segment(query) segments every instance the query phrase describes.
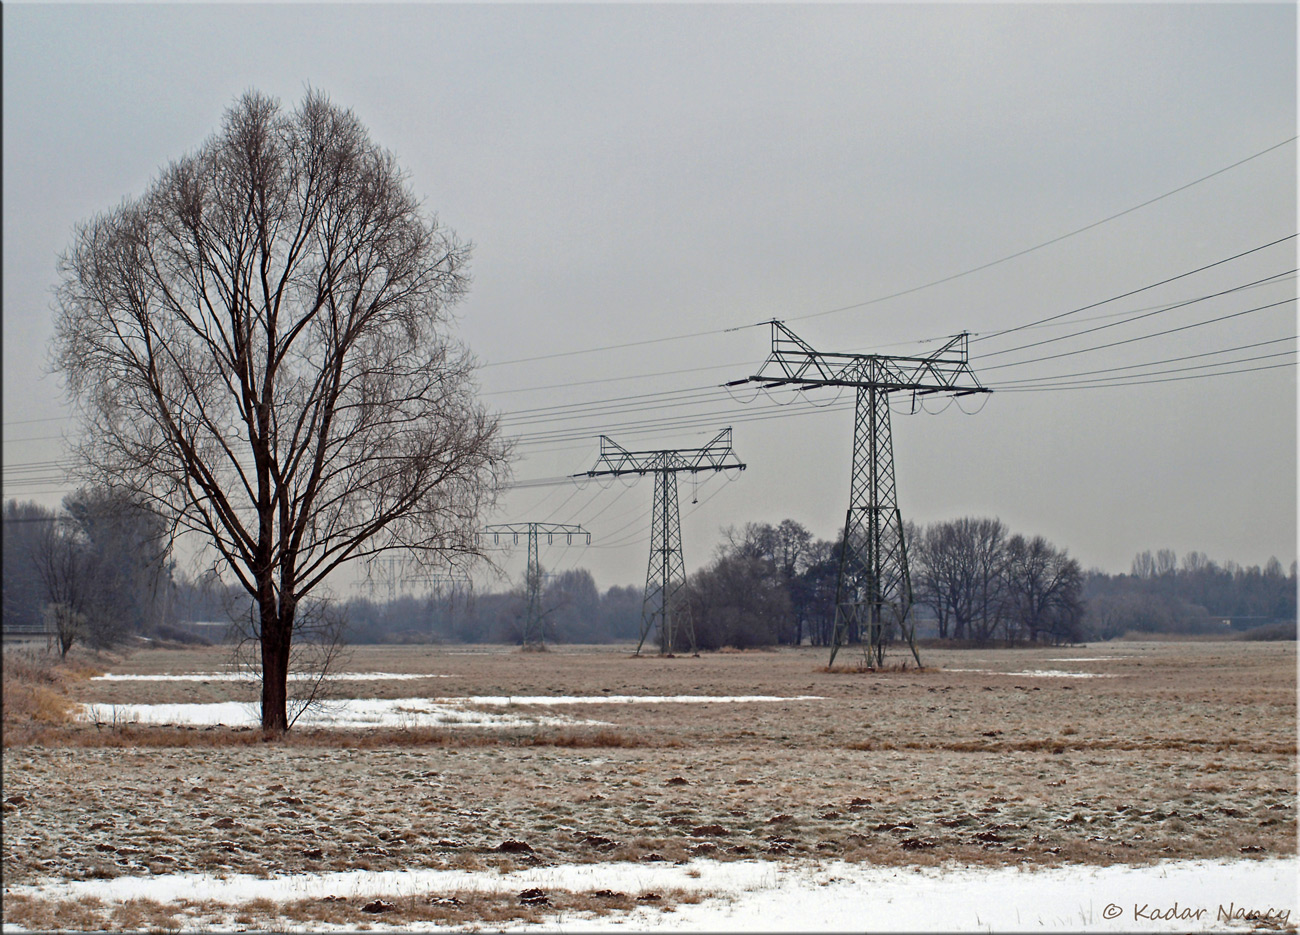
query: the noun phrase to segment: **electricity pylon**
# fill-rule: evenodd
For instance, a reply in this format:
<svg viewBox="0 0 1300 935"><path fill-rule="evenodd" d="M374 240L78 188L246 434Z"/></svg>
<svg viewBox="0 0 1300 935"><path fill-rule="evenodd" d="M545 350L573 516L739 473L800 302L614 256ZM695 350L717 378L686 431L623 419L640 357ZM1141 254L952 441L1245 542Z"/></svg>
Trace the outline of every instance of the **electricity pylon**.
<svg viewBox="0 0 1300 935"><path fill-rule="evenodd" d="M682 549L676 475L680 472L720 471L733 468L744 470L731 448L731 430L728 426L702 448L643 451L629 451L605 436L600 436L600 457L593 469L577 476L612 476L655 473L655 496L652 514L650 551L640 636L636 653L639 655L651 626L657 622L661 655L673 654L678 624L684 618L692 653L696 652L694 627L688 611L680 606L686 581Z"/></svg>
<svg viewBox="0 0 1300 935"><path fill-rule="evenodd" d="M503 535L512 536L512 544L517 544L521 535L527 535L528 551L528 562L526 574L527 607L523 625L522 644L526 647L543 644L541 597L542 574L538 556L538 535L545 535L547 544L552 544L556 536L565 536L565 545L572 544L575 536L585 536L586 544L590 544L590 533L576 525L528 522L530 523L497 524L486 526L483 533L492 535L494 544L498 544Z"/></svg>
<svg viewBox="0 0 1300 935"><path fill-rule="evenodd" d="M914 398L940 393L955 396L992 392L980 385L968 363L968 333L962 332L928 357L911 357L817 352L779 321L772 320L772 351L756 375L724 385L758 382L766 389L792 385L802 391L831 386L856 389L855 422L850 500L845 521L836 588L836 606L830 658L832 665L841 642L865 641L868 664L883 665L885 635L890 623L896 623L907 638L917 664L921 665L908 615L913 601L903 524L897 501L890 420L889 393L910 391Z"/></svg>
<svg viewBox="0 0 1300 935"><path fill-rule="evenodd" d="M381 585L385 588L386 598L389 603L395 602L399 591L406 593L408 584L436 586L444 584L470 583L470 578L463 574L443 574L431 571L419 565L410 553L387 552L382 554L369 556L365 560L366 575L362 581L355 583L357 588L365 587L371 600L376 600Z"/></svg>

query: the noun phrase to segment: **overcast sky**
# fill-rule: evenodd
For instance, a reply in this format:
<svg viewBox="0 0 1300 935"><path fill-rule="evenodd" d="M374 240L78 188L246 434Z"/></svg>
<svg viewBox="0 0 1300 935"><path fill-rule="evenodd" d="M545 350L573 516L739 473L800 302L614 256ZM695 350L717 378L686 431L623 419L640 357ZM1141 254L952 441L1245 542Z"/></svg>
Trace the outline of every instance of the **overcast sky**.
<svg viewBox="0 0 1300 935"><path fill-rule="evenodd" d="M994 394L934 413L910 413L911 400L897 396L893 428L899 503L905 517L923 524L966 516L998 516L1015 532L1043 535L1090 567L1127 572L1135 552L1167 548L1249 565L1296 559L1295 239L1122 299L1093 305L1296 234L1296 60L1296 5L215 5L7 5L3 6L4 494L56 506L67 490L62 435L77 432L54 377L43 376L57 258L78 222L143 191L162 165L199 145L242 91L258 88L293 106L311 86L352 110L399 159L424 204L474 247L472 292L459 308L459 333L480 359L483 398L521 438L515 476L521 483L580 472L594 465L601 433L635 449L694 448L730 424L744 473L680 483L687 569L707 563L724 525L793 518L827 539L842 525L848 502L853 417L848 393L822 410L789 404L792 393L720 395L717 385L755 373L770 348L767 327L732 329L779 317L818 350L925 355L940 337L970 330L973 368ZM548 568L589 567L601 586L644 582L653 481L609 486L521 486L488 521L580 523L594 535L591 548L545 548Z"/></svg>

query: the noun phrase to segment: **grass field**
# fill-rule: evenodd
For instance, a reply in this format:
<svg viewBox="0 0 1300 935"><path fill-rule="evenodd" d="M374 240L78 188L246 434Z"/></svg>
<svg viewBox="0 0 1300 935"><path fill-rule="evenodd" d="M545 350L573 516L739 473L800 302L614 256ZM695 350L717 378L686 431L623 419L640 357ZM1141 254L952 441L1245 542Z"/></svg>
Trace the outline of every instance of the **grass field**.
<svg viewBox="0 0 1300 935"><path fill-rule="evenodd" d="M1296 853L1296 662L1294 642L1118 642L1066 649L927 651L923 671L826 672L824 650L716 653L694 658L631 657L626 647L557 647L529 654L507 647L357 647L350 652L349 671L428 677L360 679L332 683L341 699L450 698L463 710L519 714L521 722L503 727L389 726L365 730L295 729L284 742L265 743L256 729L66 722L49 691L80 704L212 703L251 698L246 687L228 680L106 680L69 676L41 690L47 716L13 720L6 683L3 870L6 885L168 873L279 875L341 870L462 869L508 872L519 868L600 861L752 860L865 862L874 865L1019 866L1138 864L1175 858L1270 858ZM162 675L221 672L227 650L153 649L97 662L113 674ZM125 928L120 908L55 906L41 900L5 898L6 925ZM458 921L534 917L548 908L511 899L508 906L423 904L424 917ZM358 908L261 908L267 918L357 921ZM617 703L610 696L767 697L751 701ZM636 900L574 894L590 911L621 912ZM175 926L175 913L164 906L143 918L147 926Z"/></svg>

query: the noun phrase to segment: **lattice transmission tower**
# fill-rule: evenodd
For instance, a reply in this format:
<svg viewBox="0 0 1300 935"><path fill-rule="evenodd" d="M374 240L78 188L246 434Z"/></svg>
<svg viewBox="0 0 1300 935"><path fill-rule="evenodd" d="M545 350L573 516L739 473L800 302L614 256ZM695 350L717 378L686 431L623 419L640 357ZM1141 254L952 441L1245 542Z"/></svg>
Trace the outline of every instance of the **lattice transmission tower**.
<svg viewBox="0 0 1300 935"><path fill-rule="evenodd" d="M576 477L612 476L653 473L655 477L654 507L652 513L650 553L644 597L640 637L636 652L639 656L651 627L657 625L661 655L671 655L675 647L678 627L684 625L692 653L696 652L695 634L692 620L682 601L686 580L682 548L676 474L683 472L696 473L731 469L744 470L746 466L738 460L731 447L731 430L729 426L701 448L645 451L629 451L605 436L600 436L600 456L594 468Z"/></svg>
<svg viewBox="0 0 1300 935"><path fill-rule="evenodd" d="M772 320L772 352L756 374L724 385L733 386L757 381L764 390L791 385L802 391L823 387L847 387L856 390L852 475L838 571L830 660L832 665L841 642L864 642L868 664L883 665L885 638L894 623L908 639L914 658L920 663L908 617L913 600L902 517L897 504L889 402L890 393L909 392L916 398L937 394L956 396L992 392L979 384L968 363L968 333L962 332L928 357L914 357L818 352L779 321Z"/></svg>
<svg viewBox="0 0 1300 935"><path fill-rule="evenodd" d="M493 536L493 544L499 544L502 536L510 536L513 544L518 544L521 536L527 536L528 558L526 577L527 605L523 624L522 643L526 648L544 643L542 621L541 594L542 574L539 559L539 536L545 536L547 544L552 544L557 536L564 536L566 546L572 544L575 537L585 537L585 544L590 544L590 534L579 525L529 522L491 525L484 528L484 534Z"/></svg>

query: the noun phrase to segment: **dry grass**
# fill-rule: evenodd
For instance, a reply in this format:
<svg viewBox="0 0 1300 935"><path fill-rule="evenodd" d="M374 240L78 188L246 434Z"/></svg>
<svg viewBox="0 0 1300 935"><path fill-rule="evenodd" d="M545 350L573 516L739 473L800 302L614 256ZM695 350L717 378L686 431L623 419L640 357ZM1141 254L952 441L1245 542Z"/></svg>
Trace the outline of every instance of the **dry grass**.
<svg viewBox="0 0 1300 935"><path fill-rule="evenodd" d="M266 874L351 869L458 868L494 871L547 863L755 858L808 861L828 857L887 865L1137 863L1172 858L1276 856L1296 852L1296 644L1241 642L1114 643L1086 648L924 652L927 669L856 674L826 672L823 651L706 654L698 658L631 657L621 648L467 654L421 647L362 647L352 657L355 670L446 675L438 681L349 683L358 696L581 695L593 700L549 711L607 722L566 728L298 731L269 744L255 731L45 724L36 743L5 740L4 871L6 883L152 871ZM75 701L194 701L195 683L72 682L61 687ZM218 649L139 652L114 667L123 672L213 671L224 658ZM817 700L730 704L609 704L604 694L817 696ZM411 906L373 915L333 904L269 909L373 925L456 906ZM485 924L552 910L492 897L465 910ZM77 906L37 907L5 898L5 922L23 913L66 913L37 929L77 929ZM163 929L169 924L166 908L136 907L141 925ZM1042 678L1017 673L1060 669L1109 675L1105 678ZM274 927L273 920L243 906L250 928ZM97 925L120 925L98 908Z"/></svg>
<svg viewBox="0 0 1300 935"><path fill-rule="evenodd" d="M369 730L299 729L282 736L268 736L255 727L149 725L127 722L99 725L70 721L71 702L61 695L56 697L60 719L36 723L10 733L6 726L5 746L56 746L78 748L202 749L251 747L270 742L293 748L328 748L342 750L435 747L467 748L480 747L554 747L580 749L621 748L673 748L683 746L681 741L670 736L653 736L642 732L593 728L527 728L479 730L435 727L379 728Z"/></svg>
<svg viewBox="0 0 1300 935"><path fill-rule="evenodd" d="M708 894L677 889L643 890L629 893L606 890L577 891L529 889L514 893L487 893L476 890L459 890L386 897L328 897L279 903L260 898L236 905L183 899L171 904L139 899L109 905L95 898L59 902L20 895L5 898L5 922L36 931L180 931L183 921L192 929L196 922L206 927L233 924L257 931L274 931L286 922L302 925L334 925L353 930L426 922L450 926L473 924L498 925L521 922L539 922L551 914L563 913L580 921L648 905L669 913L677 907L702 901Z"/></svg>
<svg viewBox="0 0 1300 935"><path fill-rule="evenodd" d="M930 670L916 666L913 662L903 661L888 663L878 667L860 659L854 662L823 666L818 671L831 674L878 674L907 672L913 674L923 673Z"/></svg>
<svg viewBox="0 0 1300 935"><path fill-rule="evenodd" d="M70 724L72 717L73 704L67 693L71 684L84 681L104 670L95 662L74 656L61 660L51 652L30 649L20 650L5 650L3 660L2 699L4 743L31 741L32 737L42 735L52 726Z"/></svg>

